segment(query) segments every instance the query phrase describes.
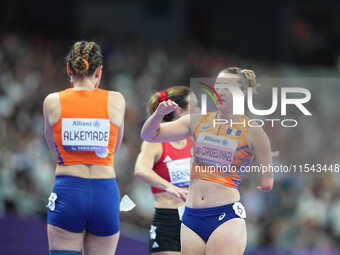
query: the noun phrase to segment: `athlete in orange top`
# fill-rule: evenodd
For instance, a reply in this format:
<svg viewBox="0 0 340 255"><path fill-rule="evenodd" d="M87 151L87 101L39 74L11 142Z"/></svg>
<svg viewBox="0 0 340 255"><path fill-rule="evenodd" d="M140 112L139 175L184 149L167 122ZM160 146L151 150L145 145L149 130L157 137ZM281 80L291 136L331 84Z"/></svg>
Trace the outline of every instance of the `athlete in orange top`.
<svg viewBox="0 0 340 255"><path fill-rule="evenodd" d="M218 112L210 112L202 117L194 131L194 135L196 139L195 154L195 159L193 163L191 174L191 178L199 178L203 180L207 180L225 185L229 187L238 188L241 181L241 171L237 171L250 165L254 159L254 155L251 149L248 145L247 139L248 131L248 119L245 115L240 117L236 124L232 125L228 124L218 125L211 125L216 117ZM221 161L223 158L227 160L225 162ZM217 165L216 169L211 167ZM227 175L224 173L228 171ZM218 153L220 153L220 158Z"/></svg>
<svg viewBox="0 0 340 255"><path fill-rule="evenodd" d="M71 88L48 95L44 102L45 137L51 151L57 155L56 178L55 184L48 203L48 234L50 254L55 255L80 254L81 250L87 255L111 255L115 251L119 236L119 206L120 196L113 165L114 155L120 145L123 136L125 105L125 101L122 95L117 92L103 90L98 88L101 80L102 70L102 55L99 45L93 42L81 41L74 44L66 59L67 74L70 78Z"/></svg>
<svg viewBox="0 0 340 255"><path fill-rule="evenodd" d="M233 108L232 94L225 88L218 88L217 84L221 83L239 87L243 90L249 87L256 87L256 81L254 72L237 68L229 68L220 72L215 83L215 87L221 98L222 104L217 105L217 112L212 112L202 116L194 114L184 116L176 121L160 124L161 117L177 109L176 103L169 101L161 103L156 111L144 124L141 135L144 140L154 142L183 139L190 136L194 136L194 160L191 172L191 181L185 209L182 220L181 237L182 255L194 255L209 254L218 255L222 254L235 255L243 254L246 246L246 233L245 220L246 214L243 205L239 202L240 196L238 189L241 179L242 170L249 165L255 156L258 165L269 167L272 162L271 148L269 139L261 127L251 127L247 125L247 116L237 116L232 114ZM261 191L270 191L273 186L273 174L269 172L263 172L261 185L256 188ZM213 125L212 119L230 120L234 123L246 123L237 125L224 124L220 125Z"/></svg>

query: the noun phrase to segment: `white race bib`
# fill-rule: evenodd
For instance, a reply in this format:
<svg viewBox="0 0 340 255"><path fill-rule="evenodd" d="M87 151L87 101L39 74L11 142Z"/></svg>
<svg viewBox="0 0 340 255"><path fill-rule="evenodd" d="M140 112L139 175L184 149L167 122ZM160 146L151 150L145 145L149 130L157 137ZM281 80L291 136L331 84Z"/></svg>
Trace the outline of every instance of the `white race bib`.
<svg viewBox="0 0 340 255"><path fill-rule="evenodd" d="M77 118L62 118L62 144L65 150L72 151L94 151L100 153L106 151L109 142L110 132L110 119L99 119Z"/></svg>
<svg viewBox="0 0 340 255"><path fill-rule="evenodd" d="M195 154L196 162L208 165L221 166L227 166L231 165L233 160L236 149L237 149L238 141L227 137L219 136L207 133L201 132L198 137L195 144Z"/></svg>
<svg viewBox="0 0 340 255"><path fill-rule="evenodd" d="M190 178L190 158L182 158L184 159L179 159L170 161L166 163L167 167L169 171L170 178L170 182L175 185L180 187L189 186Z"/></svg>

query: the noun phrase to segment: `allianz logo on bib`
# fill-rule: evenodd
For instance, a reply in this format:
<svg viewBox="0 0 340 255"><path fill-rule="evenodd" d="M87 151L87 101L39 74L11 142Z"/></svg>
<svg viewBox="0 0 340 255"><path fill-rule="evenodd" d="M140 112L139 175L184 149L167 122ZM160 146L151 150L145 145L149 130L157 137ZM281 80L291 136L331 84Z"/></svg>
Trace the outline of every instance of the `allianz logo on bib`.
<svg viewBox="0 0 340 255"><path fill-rule="evenodd" d="M93 122L93 126L97 128L101 127L100 126L100 122L96 120Z"/></svg>
<svg viewBox="0 0 340 255"><path fill-rule="evenodd" d="M209 141L217 144L221 144L220 143L222 139L215 138L211 136L207 135L204 137L204 141Z"/></svg>
<svg viewBox="0 0 340 255"><path fill-rule="evenodd" d="M203 132L201 132L197 138L196 141L197 144L203 143L201 144L209 144L213 146L222 146L226 148L233 149L233 150L237 148L238 141L227 137L223 137L207 133Z"/></svg>
<svg viewBox="0 0 340 255"><path fill-rule="evenodd" d="M229 144L229 143L228 139L226 139L218 137L213 137L209 135L207 135L204 137L204 141L213 143L217 145L221 145L225 146Z"/></svg>
<svg viewBox="0 0 340 255"><path fill-rule="evenodd" d="M72 126L85 126L90 127L92 126L92 122L90 121L86 121L74 120L72 124Z"/></svg>
<svg viewBox="0 0 340 255"><path fill-rule="evenodd" d="M98 120L94 120L92 123L92 121L88 121L74 120L72 124L72 126L78 127L76 126L88 127L92 127L92 126L96 128L99 128L101 125L99 121Z"/></svg>

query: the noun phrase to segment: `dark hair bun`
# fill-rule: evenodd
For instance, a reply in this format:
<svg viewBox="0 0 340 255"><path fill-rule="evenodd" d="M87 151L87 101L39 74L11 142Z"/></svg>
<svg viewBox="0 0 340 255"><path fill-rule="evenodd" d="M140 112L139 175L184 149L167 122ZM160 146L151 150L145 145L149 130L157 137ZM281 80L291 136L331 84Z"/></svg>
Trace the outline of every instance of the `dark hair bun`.
<svg viewBox="0 0 340 255"><path fill-rule="evenodd" d="M76 74L83 75L87 73L87 67L85 61L84 62L83 58L79 57L75 59L72 65L73 65L74 70L78 73Z"/></svg>

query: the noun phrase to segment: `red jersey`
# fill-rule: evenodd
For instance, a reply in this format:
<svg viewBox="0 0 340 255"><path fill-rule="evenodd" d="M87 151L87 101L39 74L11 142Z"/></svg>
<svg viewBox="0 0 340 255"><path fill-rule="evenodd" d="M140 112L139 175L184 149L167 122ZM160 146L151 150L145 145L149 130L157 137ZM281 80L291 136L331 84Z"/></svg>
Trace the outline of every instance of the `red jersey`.
<svg viewBox="0 0 340 255"><path fill-rule="evenodd" d="M187 138L185 147L181 149L177 149L172 146L169 142L162 142L162 155L154 166L153 169L157 174L166 180L179 187L185 187L189 186L190 179L190 175L191 163L190 164L191 156L191 139ZM151 186L152 193L157 193L164 192L166 191Z"/></svg>

